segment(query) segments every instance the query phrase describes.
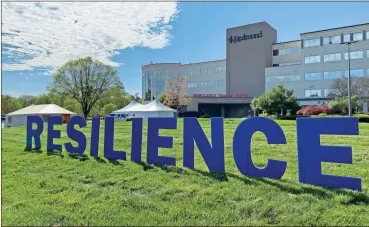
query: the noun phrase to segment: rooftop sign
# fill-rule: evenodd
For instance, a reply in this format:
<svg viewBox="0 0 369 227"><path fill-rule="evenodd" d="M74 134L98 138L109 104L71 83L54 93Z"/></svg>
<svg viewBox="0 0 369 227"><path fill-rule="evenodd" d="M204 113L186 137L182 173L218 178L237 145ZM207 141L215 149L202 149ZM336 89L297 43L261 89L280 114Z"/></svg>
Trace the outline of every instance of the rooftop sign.
<svg viewBox="0 0 369 227"><path fill-rule="evenodd" d="M248 95L246 94L195 94L191 96L194 98L248 98Z"/></svg>
<svg viewBox="0 0 369 227"><path fill-rule="evenodd" d="M259 168L254 165L252 159L251 147L252 137L255 132L262 132L266 137L268 144L278 144L283 145L287 144L286 136L281 127L274 121L268 118L260 117L253 117L242 121L234 132L232 149L225 151L224 136L224 118L211 118L211 143L210 143L197 118L183 118L183 167L194 169L195 165L195 143L210 172L225 172L225 152L233 152L234 161L238 169L242 174L253 177L263 177L277 179L281 179L287 168L287 161L269 159L264 168ZM360 178L326 174L322 173L322 162L352 164L352 148L348 146L329 146L320 144L320 135L359 135L358 118L354 117L327 117L325 118L300 118L296 120L297 144L298 174L300 183L337 188L343 188L362 191L362 183ZM80 116L73 116L66 126L66 134L74 143L69 142L62 144L56 144L53 139L60 139L61 131L53 128L57 125L62 125L63 121L61 116L50 116L48 120L47 135L47 150L53 150L62 151L63 144L67 152L81 154L86 151L87 141L90 141L90 155L98 158L100 135L100 118L92 118L90 139L87 140L86 135L79 129L87 126L86 121ZM163 156L159 154L159 148L173 148L173 136L159 136L160 129L172 130L177 129L177 118L171 117L149 118L147 125L147 142L146 161L150 166L155 164L175 166L179 164L175 157ZM114 119L110 117L105 117L103 156L108 159L115 159L127 160L127 152L117 150L120 144L114 144ZM134 162L142 162L143 131L143 118L134 118L132 122L130 159ZM41 135L44 130L43 118L39 116L27 116L26 148L31 148L34 139L36 149L41 149ZM280 152L287 151L282 146ZM37 127L33 128L34 123Z"/></svg>
<svg viewBox="0 0 369 227"><path fill-rule="evenodd" d="M262 31L258 32L260 33L254 34L249 35L243 34L243 36L234 36L232 37L231 35L230 38L227 40L231 43L241 42L242 41L251 39L260 38L262 37Z"/></svg>

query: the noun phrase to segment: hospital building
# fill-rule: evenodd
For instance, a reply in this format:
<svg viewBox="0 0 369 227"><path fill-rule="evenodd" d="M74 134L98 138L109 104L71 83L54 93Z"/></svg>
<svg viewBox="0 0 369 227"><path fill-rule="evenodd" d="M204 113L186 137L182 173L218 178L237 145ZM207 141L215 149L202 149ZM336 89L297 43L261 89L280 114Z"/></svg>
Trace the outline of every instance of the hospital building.
<svg viewBox="0 0 369 227"><path fill-rule="evenodd" d="M333 80L348 75L349 64L348 60L350 56L351 77L369 77L369 23L309 32L299 34L301 39L277 43L277 31L266 22L261 22L227 29L224 42L226 46L226 58L220 60L187 64L173 63L152 63L142 66L142 95L144 103L148 102L160 96L165 90L165 79L169 79L179 75L187 77L185 90L192 98L192 102L186 107L186 111L195 111L212 116L233 117L244 117L249 114L251 100L265 92L269 91L279 84L283 84L287 88L292 88L301 106L312 105L325 105L331 100L327 96L330 91ZM363 106L363 111L368 113L368 105L369 97L361 97L360 102Z"/></svg>

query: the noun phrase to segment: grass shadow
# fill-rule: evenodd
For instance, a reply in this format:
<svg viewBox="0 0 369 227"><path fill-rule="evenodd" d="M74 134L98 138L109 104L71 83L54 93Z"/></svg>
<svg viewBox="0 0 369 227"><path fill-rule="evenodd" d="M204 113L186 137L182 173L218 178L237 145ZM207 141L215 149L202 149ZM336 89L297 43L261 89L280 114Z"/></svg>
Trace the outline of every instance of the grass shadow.
<svg viewBox="0 0 369 227"><path fill-rule="evenodd" d="M105 163L106 164L107 163L106 160L98 156L99 157L94 157L95 160L100 163Z"/></svg>
<svg viewBox="0 0 369 227"><path fill-rule="evenodd" d="M314 188L307 186L303 186L305 185L301 183L282 181L284 180L279 180L264 178L253 178L253 179L262 183L267 184L274 187L279 189L279 190L293 194L299 195L300 194L309 194L319 198L330 199L334 197L333 192L334 191L327 189L329 188ZM293 186L298 186L296 187Z"/></svg>
<svg viewBox="0 0 369 227"><path fill-rule="evenodd" d="M64 158L64 156L61 151L53 150L47 150L47 155L49 156L53 155L58 156L62 158Z"/></svg>
<svg viewBox="0 0 369 227"><path fill-rule="evenodd" d="M144 171L145 171L155 168L153 166L149 165L142 161L140 162L134 162L134 163L142 166Z"/></svg>
<svg viewBox="0 0 369 227"><path fill-rule="evenodd" d="M205 171L196 169L190 169L193 171L197 173L199 173L204 176L213 178L214 180L221 181L228 181L228 177L226 173L212 172Z"/></svg>
<svg viewBox="0 0 369 227"><path fill-rule="evenodd" d="M164 165L154 164L154 167L160 168L162 170L166 172L172 172L180 174L184 174L185 173L185 169L174 166Z"/></svg>
<svg viewBox="0 0 369 227"><path fill-rule="evenodd" d="M118 160L112 159L108 159L109 163L110 163L116 166L121 165L123 166L123 163L119 162Z"/></svg>
<svg viewBox="0 0 369 227"><path fill-rule="evenodd" d="M42 153L43 151L39 148L30 148L26 147L24 150L25 152L30 153Z"/></svg>
<svg viewBox="0 0 369 227"><path fill-rule="evenodd" d="M69 153L68 156L73 159L78 159L80 161L84 161L89 160L89 156L88 156L85 154L73 153Z"/></svg>

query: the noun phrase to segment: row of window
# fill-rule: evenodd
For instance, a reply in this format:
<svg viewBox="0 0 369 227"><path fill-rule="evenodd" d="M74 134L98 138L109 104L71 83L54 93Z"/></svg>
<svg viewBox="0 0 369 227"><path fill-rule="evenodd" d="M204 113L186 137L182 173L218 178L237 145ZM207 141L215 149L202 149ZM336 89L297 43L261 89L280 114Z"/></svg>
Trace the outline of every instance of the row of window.
<svg viewBox="0 0 369 227"><path fill-rule="evenodd" d="M190 76L202 74L204 75L209 74L223 72L227 71L225 66L218 66L216 67L203 68L197 69L189 69L187 75Z"/></svg>
<svg viewBox="0 0 369 227"><path fill-rule="evenodd" d="M307 89L309 90L305 90L305 97L322 97L322 90L318 89ZM324 89L324 96L326 97L333 92L334 92L334 89Z"/></svg>
<svg viewBox="0 0 369 227"><path fill-rule="evenodd" d="M297 81L301 80L301 78L300 74L289 74L291 75L274 76L270 76L266 77L266 81L267 83L272 82L278 81L289 82Z"/></svg>
<svg viewBox="0 0 369 227"><path fill-rule="evenodd" d="M217 87L222 86L224 85L224 81L222 80L216 80L212 81L200 81L200 84L199 82L200 87L204 87L215 86ZM197 82L188 82L187 85L188 88L193 88L198 87L198 86Z"/></svg>
<svg viewBox="0 0 369 227"><path fill-rule="evenodd" d="M362 51L351 51L349 55L348 52L344 53L344 56L345 60L348 60L350 56L350 58L351 60L364 58L364 52ZM343 55L340 53L333 53L331 54L323 55L323 58L324 62L338 61L342 60L341 56ZM315 55L317 56L309 56L305 57L305 64L318 63L322 62L321 61L321 56L319 55ZM369 59L369 50L367 50L367 56Z"/></svg>
<svg viewBox="0 0 369 227"><path fill-rule="evenodd" d="M274 76L270 76L266 77L266 81L267 83L272 82L291 82L298 81L302 80L300 74L289 74L291 75ZM343 72L341 71L329 71L323 73L323 79L326 80L331 80L340 78L343 76ZM318 72L316 73L312 72L314 73L305 73L304 75L304 79L308 81L315 80L322 80L321 76L322 74ZM364 69L353 69L351 70L350 71L350 77L364 77ZM344 77L348 77L348 70L344 72ZM369 69L367 69L367 75L369 78Z"/></svg>
<svg viewBox="0 0 369 227"><path fill-rule="evenodd" d="M291 48L287 48L277 49L273 50L273 56L279 56L291 54L300 52L301 50L301 48L299 47L289 47Z"/></svg>
<svg viewBox="0 0 369 227"><path fill-rule="evenodd" d="M352 33L344 34L333 36L318 38L313 39L309 39L303 40L303 46L304 48L308 47L321 46L321 44L325 45L334 44L338 44L343 42L360 41L364 40L364 32L355 32L357 33ZM367 31L365 32L366 40L369 40L369 31Z"/></svg>

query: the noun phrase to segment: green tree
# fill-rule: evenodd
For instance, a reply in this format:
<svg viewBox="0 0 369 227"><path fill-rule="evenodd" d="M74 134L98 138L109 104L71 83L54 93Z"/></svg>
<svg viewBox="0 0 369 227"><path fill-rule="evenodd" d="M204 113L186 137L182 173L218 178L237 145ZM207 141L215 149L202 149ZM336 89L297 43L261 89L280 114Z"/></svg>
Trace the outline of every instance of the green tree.
<svg viewBox="0 0 369 227"><path fill-rule="evenodd" d="M13 97L9 95L1 95L1 106L4 107L1 111L2 115L5 115L9 113L13 112L22 108L23 107L21 102L20 101L20 100L15 97Z"/></svg>
<svg viewBox="0 0 369 227"><path fill-rule="evenodd" d="M335 97L334 100L330 101L328 104L329 108L333 110L340 111L345 112L343 113L348 113L348 97ZM351 102L353 110L354 109L360 108L362 106L358 103L359 97L360 96L355 95L351 97Z"/></svg>
<svg viewBox="0 0 369 227"><path fill-rule="evenodd" d="M282 85L278 85L270 91L262 94L261 96L257 97L252 100L251 106L253 110L262 110L268 114L275 114L278 118L280 113L283 109L283 113L287 113L294 114L299 108L296 99L293 95L293 89L287 89Z"/></svg>
<svg viewBox="0 0 369 227"><path fill-rule="evenodd" d="M53 101L51 97L47 94L41 94L43 95L36 96L33 101L33 104L37 105L44 104L49 104L53 103Z"/></svg>
<svg viewBox="0 0 369 227"><path fill-rule="evenodd" d="M117 106L114 104L112 103L108 103L110 104L106 104L102 109L100 113L101 116L105 116L116 110L117 110Z"/></svg>
<svg viewBox="0 0 369 227"><path fill-rule="evenodd" d="M82 114L82 111L81 106L78 102L78 101L72 98L68 98L64 100L64 104L63 106L64 108L77 114Z"/></svg>
<svg viewBox="0 0 369 227"><path fill-rule="evenodd" d="M159 95L158 100L160 102L165 105L165 106L170 107L168 100L167 94L165 93L161 93L163 94Z"/></svg>
<svg viewBox="0 0 369 227"><path fill-rule="evenodd" d="M117 71L110 66L104 64L89 57L70 61L63 65L57 72L53 79L53 81L49 86L49 91L62 96L63 95L67 94L76 100L80 103L83 114L86 120L91 110L99 99L104 96L115 87L119 87L123 90L123 86L117 74Z"/></svg>
<svg viewBox="0 0 369 227"><path fill-rule="evenodd" d="M29 106L33 104L34 104L35 97L30 95L23 95L18 98L18 99L20 102L22 106L22 108Z"/></svg>

